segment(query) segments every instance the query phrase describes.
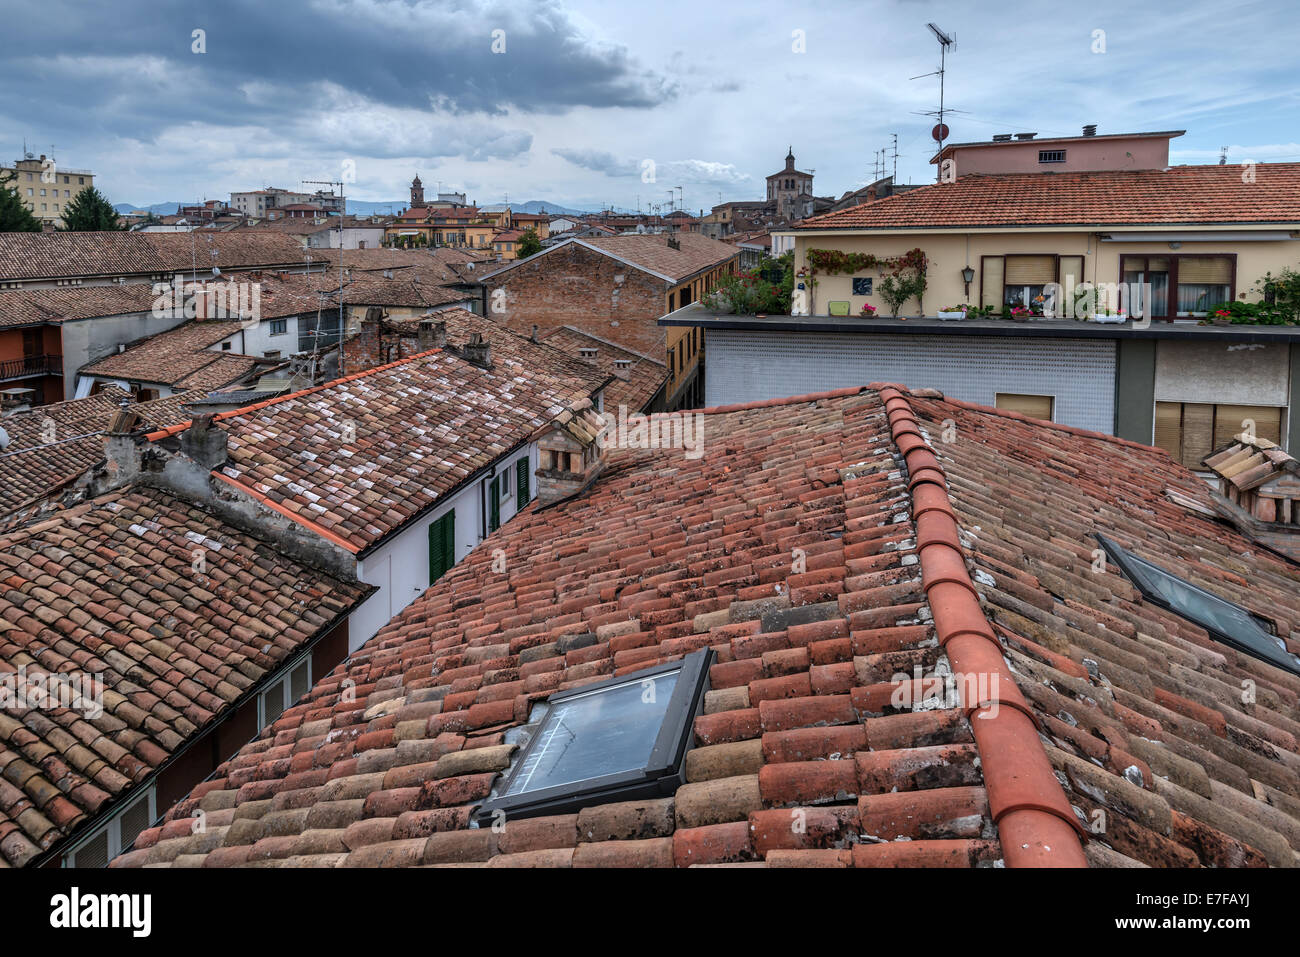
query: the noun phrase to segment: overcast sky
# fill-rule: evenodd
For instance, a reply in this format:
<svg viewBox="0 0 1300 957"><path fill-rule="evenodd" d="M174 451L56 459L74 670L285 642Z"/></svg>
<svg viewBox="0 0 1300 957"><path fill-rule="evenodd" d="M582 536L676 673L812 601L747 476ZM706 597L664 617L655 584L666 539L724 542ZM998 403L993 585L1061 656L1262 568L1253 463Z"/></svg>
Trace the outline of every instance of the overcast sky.
<svg viewBox="0 0 1300 957"><path fill-rule="evenodd" d="M948 60L946 95L953 141L983 139L1004 131L1066 136L1093 122L1104 132L1187 129L1173 144L1172 163L1214 163L1224 145L1232 162L1300 159L1296 66L1299 13L1293 0L1234 4L1188 0L1174 3L1095 0L1083 4L832 0L537 0L227 0L223 2L0 0L0 147L7 162L27 150L56 156L60 166L91 169L113 203L226 198L231 190L345 178L351 199L400 201L417 171L430 194L438 188L463 190L479 203L540 200L587 208L668 202L670 187L682 186L685 207L695 212L723 200L762 198L765 175L778 170L791 143L801 169L815 171L815 193L836 196L871 179L874 152L898 137L900 181L931 181L931 117L918 114L938 107L938 78L908 79L938 68L938 44L924 25L931 20L958 38Z"/></svg>

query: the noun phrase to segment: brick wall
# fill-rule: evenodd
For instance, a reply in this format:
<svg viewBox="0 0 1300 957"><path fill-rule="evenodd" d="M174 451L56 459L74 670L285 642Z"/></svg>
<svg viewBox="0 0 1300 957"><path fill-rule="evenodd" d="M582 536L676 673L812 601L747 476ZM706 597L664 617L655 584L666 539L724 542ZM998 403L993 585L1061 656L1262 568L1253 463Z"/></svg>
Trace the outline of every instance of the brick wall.
<svg viewBox="0 0 1300 957"><path fill-rule="evenodd" d="M664 355L664 331L656 323L666 310L666 283L639 270L573 243L528 261L487 283L487 316L505 323L511 328L526 335L538 324L540 335L567 324L657 358ZM493 293L499 288L505 291L504 301Z"/></svg>

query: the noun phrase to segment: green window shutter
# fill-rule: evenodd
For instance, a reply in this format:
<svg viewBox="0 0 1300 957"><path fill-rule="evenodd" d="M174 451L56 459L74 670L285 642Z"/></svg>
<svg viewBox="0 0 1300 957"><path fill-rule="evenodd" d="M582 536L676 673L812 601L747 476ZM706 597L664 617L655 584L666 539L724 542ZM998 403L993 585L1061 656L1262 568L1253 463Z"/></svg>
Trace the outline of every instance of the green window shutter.
<svg viewBox="0 0 1300 957"><path fill-rule="evenodd" d="M527 456L517 461L516 467L518 507L521 508L531 501L531 475L529 467L529 460Z"/></svg>
<svg viewBox="0 0 1300 957"><path fill-rule="evenodd" d="M488 529L489 533L496 530L500 525L500 488L499 479L494 477L489 484L488 492L489 502L489 516Z"/></svg>
<svg viewBox="0 0 1300 957"><path fill-rule="evenodd" d="M432 523L429 528L429 552L430 584L434 583L455 564L455 514L453 510Z"/></svg>

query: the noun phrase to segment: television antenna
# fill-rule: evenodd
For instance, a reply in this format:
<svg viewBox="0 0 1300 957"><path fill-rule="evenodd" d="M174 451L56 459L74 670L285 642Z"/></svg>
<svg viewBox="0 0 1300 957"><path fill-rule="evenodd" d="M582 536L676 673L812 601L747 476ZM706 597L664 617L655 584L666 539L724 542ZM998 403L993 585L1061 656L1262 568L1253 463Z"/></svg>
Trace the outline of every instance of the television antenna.
<svg viewBox="0 0 1300 957"><path fill-rule="evenodd" d="M939 70L909 78L913 80L931 76L939 76L940 88L939 107L937 111L923 111L920 115L928 115L937 117L937 122L931 134L938 144L938 151L942 152L944 140L948 137L949 131L944 121L946 113L965 112L951 109L945 107L945 89L946 53L950 47L955 48L955 36L951 36L930 21L926 26L934 35L940 44L941 60ZM942 175L942 166L937 172L938 177Z"/></svg>
<svg viewBox="0 0 1300 957"><path fill-rule="evenodd" d="M340 342L346 331L344 312L344 276L343 259L344 249L343 224L346 214L346 201L344 197L344 183L340 181L301 181L305 185L317 185L337 187L340 206L339 221L339 328ZM342 361L342 352L340 348L340 361ZM319 335L319 321L316 329Z"/></svg>

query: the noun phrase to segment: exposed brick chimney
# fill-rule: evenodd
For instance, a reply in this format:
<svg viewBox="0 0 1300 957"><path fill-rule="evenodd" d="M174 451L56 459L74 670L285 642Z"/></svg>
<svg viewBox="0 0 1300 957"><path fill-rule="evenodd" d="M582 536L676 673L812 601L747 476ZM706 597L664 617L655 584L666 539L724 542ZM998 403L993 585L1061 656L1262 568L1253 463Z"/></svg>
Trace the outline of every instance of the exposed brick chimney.
<svg viewBox="0 0 1300 957"><path fill-rule="evenodd" d="M417 331L418 351L423 352L443 348L447 345L446 322L442 321L435 322L427 319L418 324Z"/></svg>
<svg viewBox="0 0 1300 957"><path fill-rule="evenodd" d="M603 469L605 462L603 452L597 439L606 424L587 399L582 404L568 409L535 435L539 450L540 467L537 471L539 505L546 506L577 494L590 484Z"/></svg>

